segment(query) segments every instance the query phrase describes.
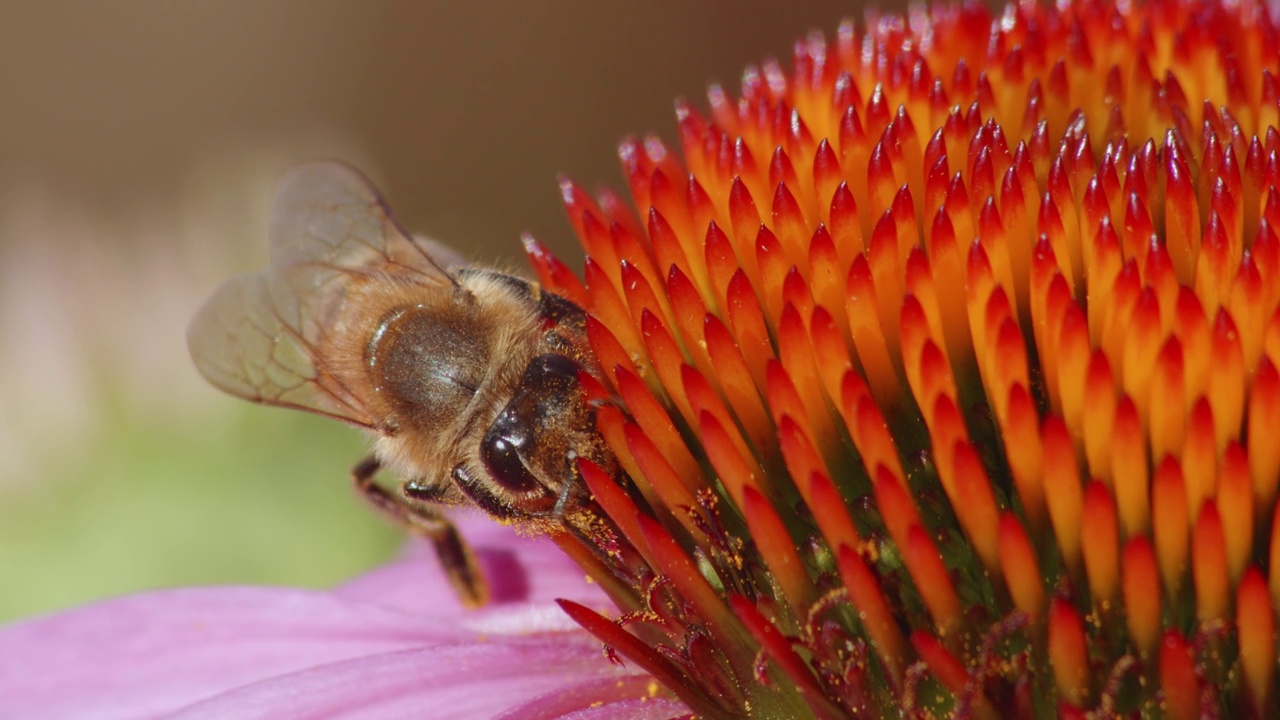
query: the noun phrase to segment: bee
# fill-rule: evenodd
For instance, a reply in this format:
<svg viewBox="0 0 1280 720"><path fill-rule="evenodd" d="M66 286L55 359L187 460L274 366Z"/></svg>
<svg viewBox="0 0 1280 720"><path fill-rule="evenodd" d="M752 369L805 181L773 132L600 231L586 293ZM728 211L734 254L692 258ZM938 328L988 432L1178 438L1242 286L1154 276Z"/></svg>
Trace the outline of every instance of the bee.
<svg viewBox="0 0 1280 720"><path fill-rule="evenodd" d="M599 379L586 342L586 317L583 309L527 280L490 269L463 266L456 255L439 244L411 236L393 218L376 189L357 171L341 163L325 162L298 167L281 181L269 225L270 268L226 281L196 315L188 330L188 346L199 372L216 387L250 401L313 412L363 428L372 438L373 452L350 471L353 484L375 507L432 540L448 577L465 604L480 605L487 600L487 586L470 550L440 509L444 506L474 505L500 521L524 524L553 523L583 503L588 494L575 465L580 456L608 468L613 462L595 426L593 409L584 392L585 373ZM398 487L388 488L374 479L382 468L401 479Z"/></svg>

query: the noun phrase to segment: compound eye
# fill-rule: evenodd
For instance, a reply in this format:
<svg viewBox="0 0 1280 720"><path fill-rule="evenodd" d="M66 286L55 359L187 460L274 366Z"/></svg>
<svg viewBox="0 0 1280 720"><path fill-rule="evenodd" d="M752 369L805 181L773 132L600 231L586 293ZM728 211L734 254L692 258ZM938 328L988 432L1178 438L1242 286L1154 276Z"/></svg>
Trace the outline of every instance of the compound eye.
<svg viewBox="0 0 1280 720"><path fill-rule="evenodd" d="M537 491L540 487L538 481L528 470L519 454L519 450L524 445L523 438L502 433L496 424L486 435L481 450L481 458L491 478L505 490L514 494L527 494Z"/></svg>

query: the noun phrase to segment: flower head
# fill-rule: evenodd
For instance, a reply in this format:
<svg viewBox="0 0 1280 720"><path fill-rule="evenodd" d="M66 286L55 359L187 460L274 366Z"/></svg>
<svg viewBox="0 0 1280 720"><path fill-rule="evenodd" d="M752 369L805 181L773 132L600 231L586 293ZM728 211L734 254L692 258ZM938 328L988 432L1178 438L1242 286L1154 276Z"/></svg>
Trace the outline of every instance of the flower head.
<svg viewBox="0 0 1280 720"><path fill-rule="evenodd" d="M1176 717L1274 713L1275 608L1280 601L1280 446L1270 437L1280 425L1280 187L1280 46L1269 11L1259 4L1177 0L1140 4L1087 1L1058 5L1012 4L996 15L978 4L921 8L797 41L791 71L772 61L746 70L739 98L713 86L707 112L677 104L682 154L651 138L623 142L620 153L638 219L618 195L562 184L568 216L588 255L582 282L531 238L525 244L543 283L591 311L588 336L604 380L597 422L626 475L622 483L586 461L580 469L599 506L564 545L610 593L624 613L614 621L565 602L571 616L707 717L879 716L901 711L988 717L1165 712Z"/></svg>

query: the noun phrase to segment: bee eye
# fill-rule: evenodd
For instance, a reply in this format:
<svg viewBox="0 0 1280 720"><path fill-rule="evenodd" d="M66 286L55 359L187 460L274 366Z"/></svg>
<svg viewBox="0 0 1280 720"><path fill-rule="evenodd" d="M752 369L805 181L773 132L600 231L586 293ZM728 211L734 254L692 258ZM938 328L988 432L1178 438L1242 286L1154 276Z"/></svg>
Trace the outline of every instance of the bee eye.
<svg viewBox="0 0 1280 720"><path fill-rule="evenodd" d="M532 458L535 467L553 475L563 470L559 465L566 461L551 464L547 459L549 453L564 457L565 449L540 441L563 415L565 406L570 403L580 368L573 360L556 353L547 353L532 359L521 377L520 388L490 426L482 442L481 458L494 482L509 492L525 496L523 502L532 502L531 498L540 494L546 499L554 500L555 493L548 488L547 481L555 485L557 478L544 475L542 481L530 472L523 458Z"/></svg>
<svg viewBox="0 0 1280 720"><path fill-rule="evenodd" d="M491 430L486 436L482 446L481 457L491 478L506 490L515 493L528 493L540 487L538 481L528 470L518 452L523 445L523 438L518 435L512 436Z"/></svg>

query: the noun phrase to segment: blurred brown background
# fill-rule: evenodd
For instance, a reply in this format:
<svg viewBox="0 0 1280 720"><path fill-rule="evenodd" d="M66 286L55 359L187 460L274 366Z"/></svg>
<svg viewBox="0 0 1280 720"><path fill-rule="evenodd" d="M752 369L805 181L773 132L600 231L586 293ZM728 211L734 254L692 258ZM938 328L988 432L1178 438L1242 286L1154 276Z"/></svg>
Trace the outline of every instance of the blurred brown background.
<svg viewBox="0 0 1280 720"><path fill-rule="evenodd" d="M847 1L708 3L239 1L2 2L0 9L0 621L145 586L218 581L332 583L389 555L398 540L350 499L343 473L362 450L356 435L304 417L245 407L202 386L185 356L184 322L221 278L265 262L264 224L275 180L293 164L319 157L339 157L360 166L381 186L405 223L484 260L517 257L519 232L527 230L577 260L558 200L556 175L564 172L588 186L622 186L614 146L626 134L654 132L674 142L673 98L700 98L711 80L735 90L743 65L771 56L788 57L793 40L815 27L831 35L840 19L863 11Z"/></svg>

